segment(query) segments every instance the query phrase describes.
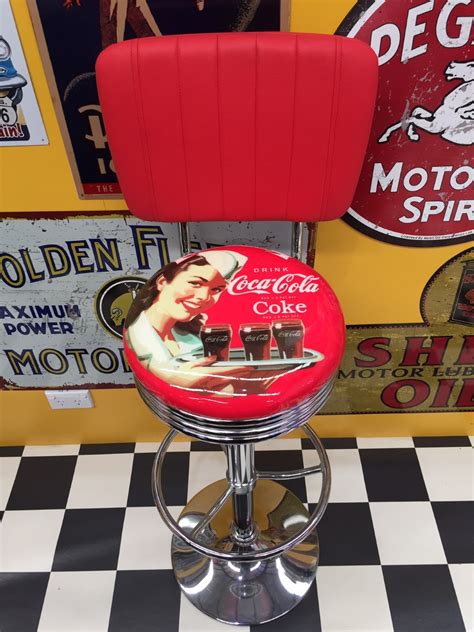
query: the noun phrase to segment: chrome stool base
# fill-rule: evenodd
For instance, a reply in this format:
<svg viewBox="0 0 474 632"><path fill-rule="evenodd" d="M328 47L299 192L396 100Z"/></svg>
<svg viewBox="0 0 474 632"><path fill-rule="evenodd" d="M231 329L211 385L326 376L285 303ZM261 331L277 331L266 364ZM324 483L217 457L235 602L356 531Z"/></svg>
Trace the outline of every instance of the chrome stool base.
<svg viewBox="0 0 474 632"><path fill-rule="evenodd" d="M319 557L319 544L315 528L305 539L282 553L268 559L246 562L217 559L200 553L175 535L172 539L172 562L175 575L181 589L194 606L210 617L229 624L240 625L253 625L267 622L277 618L289 611L301 601L315 578ZM284 486L271 480L258 480L253 491L254 520L255 532L248 544L236 542L233 523L234 515L232 499L228 498L220 510L197 537L200 543L226 553L251 554L286 542L309 521L310 515L300 500ZM192 498L179 517L178 526L189 536L226 491L228 480L222 480L208 486Z"/></svg>
<svg viewBox="0 0 474 632"><path fill-rule="evenodd" d="M319 558L319 544L315 528L327 507L331 480L329 460L320 440L308 424L302 427L319 456L319 464L298 470L264 471L256 470L254 436L244 443L245 428L218 428L227 435L221 446L227 457L226 479L208 486L191 499L176 522L166 506L162 481L163 467L166 453L178 430L170 430L158 449L152 470L152 492L159 513L174 535L172 543L172 563L176 579L183 592L196 607L211 618L234 625L255 625L276 619L295 607L303 598L314 580ZM297 497L277 481L291 480L317 474L322 475L319 498L311 515ZM181 430L182 413L168 408L166 421ZM287 412L287 424L291 425L293 409Z"/></svg>

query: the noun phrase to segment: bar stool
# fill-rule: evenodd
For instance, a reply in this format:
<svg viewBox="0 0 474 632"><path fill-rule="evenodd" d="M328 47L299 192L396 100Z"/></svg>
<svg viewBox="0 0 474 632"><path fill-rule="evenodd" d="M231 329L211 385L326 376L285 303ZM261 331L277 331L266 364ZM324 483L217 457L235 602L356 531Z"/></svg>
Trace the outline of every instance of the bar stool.
<svg viewBox="0 0 474 632"><path fill-rule="evenodd" d="M146 405L172 428L158 449L152 475L152 488L158 510L173 534L172 561L176 579L187 598L204 613L226 623L250 626L280 617L301 601L314 579L320 554L316 527L329 501L330 469L326 452L308 422L329 397L344 347L344 321L337 299L323 277L300 260L302 223L336 219L349 207L357 182L369 134L376 92L377 60L370 48L360 41L334 36L285 33L231 33L173 36L132 40L108 47L97 60L98 89L109 142L120 183L131 212L150 221L179 222L183 256L155 273L136 296L125 323L124 348L140 394ZM166 506L161 479L165 454L177 432L222 446L227 458L227 476L200 491L174 520ZM260 248L233 245L190 253L188 221L238 221L293 221L293 257ZM320 457L318 466L296 471L266 472L255 470L255 443L282 435L301 425ZM317 473L321 475L321 492L315 510L310 514L300 500L279 482Z"/></svg>

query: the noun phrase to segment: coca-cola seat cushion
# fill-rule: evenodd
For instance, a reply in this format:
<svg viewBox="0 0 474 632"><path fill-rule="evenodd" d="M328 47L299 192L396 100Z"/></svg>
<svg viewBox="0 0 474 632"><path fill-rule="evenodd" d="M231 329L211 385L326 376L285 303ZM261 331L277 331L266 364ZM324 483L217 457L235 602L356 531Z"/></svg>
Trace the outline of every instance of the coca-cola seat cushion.
<svg viewBox="0 0 474 632"><path fill-rule="evenodd" d="M231 246L201 251L187 255L167 265L152 276L136 296L127 316L124 333L124 344L128 361L137 381L171 407L187 412L218 419L238 420L259 419L293 407L325 387L335 374L342 358L345 332L343 316L336 297L329 285L314 269L284 254L248 246Z"/></svg>

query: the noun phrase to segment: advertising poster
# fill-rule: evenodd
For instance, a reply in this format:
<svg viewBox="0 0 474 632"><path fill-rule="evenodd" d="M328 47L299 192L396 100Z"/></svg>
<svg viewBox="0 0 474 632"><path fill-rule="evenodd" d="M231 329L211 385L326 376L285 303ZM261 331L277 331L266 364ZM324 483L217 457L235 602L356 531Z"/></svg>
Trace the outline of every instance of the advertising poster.
<svg viewBox="0 0 474 632"><path fill-rule="evenodd" d="M409 246L436 246L473 240L474 236L473 156L474 138L474 93L473 6L471 0L366 0L357 3L339 28L338 33L363 40L371 45L379 59L379 90L373 127L365 163L352 207L344 218L351 226L379 240Z"/></svg>
<svg viewBox="0 0 474 632"><path fill-rule="evenodd" d="M38 105L19 37L9 0L0 0L0 146L43 145L48 144L48 140Z"/></svg>
<svg viewBox="0 0 474 632"><path fill-rule="evenodd" d="M101 50L112 44L128 38L187 33L205 32L289 30L289 0L140 0L28 0L29 7L37 39L62 130L79 196L117 197L120 191L107 142L98 99L95 78L95 62ZM123 108L127 107L128 96L123 94Z"/></svg>

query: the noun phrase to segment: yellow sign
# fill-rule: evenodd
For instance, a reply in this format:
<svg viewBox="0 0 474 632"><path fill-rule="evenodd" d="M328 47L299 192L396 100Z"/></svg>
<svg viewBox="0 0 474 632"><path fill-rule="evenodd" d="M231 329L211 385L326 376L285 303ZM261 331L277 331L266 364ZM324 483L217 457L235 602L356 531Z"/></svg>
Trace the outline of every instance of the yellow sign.
<svg viewBox="0 0 474 632"><path fill-rule="evenodd" d="M424 323L416 324L349 326L347 333L347 348L333 394L321 414L474 411L474 248L470 248L450 260L435 273L426 286L422 295L421 308Z"/></svg>

